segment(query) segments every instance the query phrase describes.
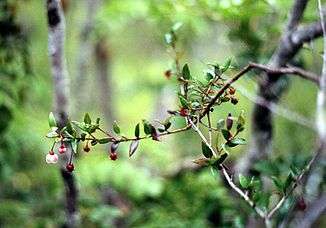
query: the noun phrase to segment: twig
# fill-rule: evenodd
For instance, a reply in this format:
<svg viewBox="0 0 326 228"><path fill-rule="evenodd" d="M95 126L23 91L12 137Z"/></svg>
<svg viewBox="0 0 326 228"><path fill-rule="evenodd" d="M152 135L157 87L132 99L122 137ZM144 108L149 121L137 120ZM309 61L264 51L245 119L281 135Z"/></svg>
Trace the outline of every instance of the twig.
<svg viewBox="0 0 326 228"><path fill-rule="evenodd" d="M195 132L197 132L202 140L208 147L211 151L214 157L217 157L217 155L214 150L211 146L211 144L209 144L207 140L203 134L200 130L190 118L188 118L188 120L191 125L191 126Z"/></svg>
<svg viewBox="0 0 326 228"><path fill-rule="evenodd" d="M239 188L236 186L223 165L220 166L224 177L225 177L230 187L236 191L251 207L255 210L260 217L265 218L265 214L261 209L256 207L255 203ZM204 135L203 134L199 129L191 120L192 119L188 119L188 120L195 132L199 133L198 134L202 140L208 147L211 151L214 157L218 157L217 156L214 150L208 142Z"/></svg>
<svg viewBox="0 0 326 228"><path fill-rule="evenodd" d="M291 194L294 190L300 183L305 175L311 168L323 150L325 145L323 144L321 144L318 149L314 154L313 156L307 165L302 171L291 188L282 198L272 210L268 213L267 218L268 219L270 219L277 210L280 209L285 202L286 200Z"/></svg>
<svg viewBox="0 0 326 228"><path fill-rule="evenodd" d="M218 99L224 92L227 88L241 77L252 69L254 68L255 69L263 71L268 73L277 75L286 74L298 75L303 78L311 81L316 83L318 86L320 82L319 83L318 77L311 73L299 68L295 67L288 67L272 68L262 64L252 63L250 63L245 67L236 75L232 78L226 83L224 85L217 93L213 99L211 101L206 107L203 113L201 113L200 118L200 119L207 115L207 114Z"/></svg>

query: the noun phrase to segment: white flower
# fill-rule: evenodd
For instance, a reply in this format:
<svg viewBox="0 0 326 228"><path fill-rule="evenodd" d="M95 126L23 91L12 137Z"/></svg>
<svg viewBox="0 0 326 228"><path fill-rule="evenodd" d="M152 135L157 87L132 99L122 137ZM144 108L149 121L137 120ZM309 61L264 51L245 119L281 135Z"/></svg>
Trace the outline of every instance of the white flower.
<svg viewBox="0 0 326 228"><path fill-rule="evenodd" d="M53 163L51 164L57 163L58 159L58 155L53 153L54 154L47 154L46 158L46 162L50 164Z"/></svg>

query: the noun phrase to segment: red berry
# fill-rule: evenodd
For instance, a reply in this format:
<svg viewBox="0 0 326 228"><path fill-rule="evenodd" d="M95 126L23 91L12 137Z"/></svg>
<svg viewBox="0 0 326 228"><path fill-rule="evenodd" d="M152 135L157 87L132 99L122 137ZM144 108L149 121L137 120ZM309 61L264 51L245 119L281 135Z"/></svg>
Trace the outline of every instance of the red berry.
<svg viewBox="0 0 326 228"><path fill-rule="evenodd" d="M62 145L58 148L58 152L61 154L64 154L66 152L66 148L65 144L60 144Z"/></svg>
<svg viewBox="0 0 326 228"><path fill-rule="evenodd" d="M74 169L74 165L71 163L69 163L66 167L67 171L71 173Z"/></svg>
<svg viewBox="0 0 326 228"><path fill-rule="evenodd" d="M229 90L229 94L233 95L235 93L235 89L234 88L230 88Z"/></svg>
<svg viewBox="0 0 326 228"><path fill-rule="evenodd" d="M168 80L171 76L171 71L170 70L166 70L164 73L165 76Z"/></svg>
<svg viewBox="0 0 326 228"><path fill-rule="evenodd" d="M90 151L90 147L87 145L83 147L84 152L89 152Z"/></svg>
<svg viewBox="0 0 326 228"><path fill-rule="evenodd" d="M110 159L112 160L116 160L117 158L117 154L118 153L114 152L110 154Z"/></svg>
<svg viewBox="0 0 326 228"><path fill-rule="evenodd" d="M305 202L303 197L302 196L299 200L299 204L298 205L300 210L303 211L304 211L307 206Z"/></svg>
<svg viewBox="0 0 326 228"><path fill-rule="evenodd" d="M209 90L208 93L209 94L214 94L214 91L213 90Z"/></svg>
<svg viewBox="0 0 326 228"><path fill-rule="evenodd" d="M235 105L238 103L238 99L234 97L231 98L231 103Z"/></svg>
<svg viewBox="0 0 326 228"><path fill-rule="evenodd" d="M187 111L185 107L182 107L179 112L180 112L180 115L184 117L187 116Z"/></svg>

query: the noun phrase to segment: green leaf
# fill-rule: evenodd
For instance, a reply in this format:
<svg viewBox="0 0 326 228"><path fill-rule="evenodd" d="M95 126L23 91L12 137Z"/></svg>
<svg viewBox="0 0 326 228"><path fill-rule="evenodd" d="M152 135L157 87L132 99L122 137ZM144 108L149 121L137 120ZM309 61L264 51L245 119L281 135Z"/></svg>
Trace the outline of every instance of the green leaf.
<svg viewBox="0 0 326 228"><path fill-rule="evenodd" d="M284 186L281 180L275 176L273 176L271 177L275 185L278 189L283 190Z"/></svg>
<svg viewBox="0 0 326 228"><path fill-rule="evenodd" d="M53 113L51 111L48 118L49 125L52 130L52 131L56 131L58 129L57 127L57 123Z"/></svg>
<svg viewBox="0 0 326 228"><path fill-rule="evenodd" d="M45 136L48 138L57 138L59 136L57 132L50 132Z"/></svg>
<svg viewBox="0 0 326 228"><path fill-rule="evenodd" d="M170 121L174 116L173 117L172 115L168 117L164 120L163 125L166 126L169 122L170 124Z"/></svg>
<svg viewBox="0 0 326 228"><path fill-rule="evenodd" d="M119 135L121 132L120 133L120 128L115 120L113 124L113 129L115 133Z"/></svg>
<svg viewBox="0 0 326 228"><path fill-rule="evenodd" d="M101 138L103 139L99 139L98 142L100 144L105 144L111 142L112 138Z"/></svg>
<svg viewBox="0 0 326 228"><path fill-rule="evenodd" d="M222 149L226 152L224 153L228 153L229 155L230 148L229 150L228 146L223 143L220 145L222 145Z"/></svg>
<svg viewBox="0 0 326 228"><path fill-rule="evenodd" d="M94 140L91 141L91 145L94 146L98 143L98 141L94 139Z"/></svg>
<svg viewBox="0 0 326 228"><path fill-rule="evenodd" d="M84 141L86 137L86 133L81 133L80 136L81 140Z"/></svg>
<svg viewBox="0 0 326 228"><path fill-rule="evenodd" d="M271 176L276 176L280 175L280 169L277 165L272 162L268 160L264 161L260 161L257 163L253 165L253 169L264 174L264 175Z"/></svg>
<svg viewBox="0 0 326 228"><path fill-rule="evenodd" d="M214 157L210 159L210 164L217 167L224 162L228 155L229 154L225 153L223 154L218 157Z"/></svg>
<svg viewBox="0 0 326 228"><path fill-rule="evenodd" d="M168 122L165 126L165 130L168 130L172 124L170 123L172 122Z"/></svg>
<svg viewBox="0 0 326 228"><path fill-rule="evenodd" d="M97 118L96 120L96 124L98 124L98 126L100 122L100 118Z"/></svg>
<svg viewBox="0 0 326 228"><path fill-rule="evenodd" d="M244 111L242 110L239 115L237 121L237 129L239 132L243 130L243 129L241 130L239 129L244 128L242 127L246 124L245 123Z"/></svg>
<svg viewBox="0 0 326 228"><path fill-rule="evenodd" d="M256 191L255 193L254 191L253 198L254 203L255 202L259 201L262 195L262 191Z"/></svg>
<svg viewBox="0 0 326 228"><path fill-rule="evenodd" d="M240 173L239 174L239 181L242 188L247 189L249 186L250 182L248 178L244 175Z"/></svg>
<svg viewBox="0 0 326 228"><path fill-rule="evenodd" d="M291 170L295 177L296 176L300 174L300 171L295 165L291 164L290 167Z"/></svg>
<svg viewBox="0 0 326 228"><path fill-rule="evenodd" d="M207 72L205 75L205 77L207 80L208 81L212 80L214 77L211 73Z"/></svg>
<svg viewBox="0 0 326 228"><path fill-rule="evenodd" d="M225 123L225 120L224 119L220 119L219 121L218 119L217 125L217 129L220 130L224 127Z"/></svg>
<svg viewBox="0 0 326 228"><path fill-rule="evenodd" d="M134 133L136 138L139 138L140 132L140 124L138 123L135 128L135 129Z"/></svg>
<svg viewBox="0 0 326 228"><path fill-rule="evenodd" d="M84 117L84 123L87 124L91 124L91 119L89 114L87 112Z"/></svg>
<svg viewBox="0 0 326 228"><path fill-rule="evenodd" d="M170 33L166 34L165 33L164 39L166 43L166 44L170 45L174 42L174 38L172 34Z"/></svg>
<svg viewBox="0 0 326 228"><path fill-rule="evenodd" d="M72 121L73 125L74 124L80 129L84 131L87 131L87 128L85 123L80 123L76 121Z"/></svg>
<svg viewBox="0 0 326 228"><path fill-rule="evenodd" d="M146 135L151 135L152 133L152 128L153 130L152 126L148 121L144 120L143 121L144 131Z"/></svg>
<svg viewBox="0 0 326 228"><path fill-rule="evenodd" d="M72 125L70 120L68 120L66 126L66 130L69 134L73 134L74 133Z"/></svg>
<svg viewBox="0 0 326 228"><path fill-rule="evenodd" d="M180 101L180 103L181 103L183 107L187 108L189 104L189 103L184 97L180 95L179 97Z"/></svg>
<svg viewBox="0 0 326 228"><path fill-rule="evenodd" d="M205 142L202 142L202 151L203 155L207 158L211 158L213 154L212 153L212 152L208 146L207 146Z"/></svg>
<svg viewBox="0 0 326 228"><path fill-rule="evenodd" d="M171 30L171 31L175 33L176 32L177 32L182 25L182 23L180 22L175 23L172 27Z"/></svg>
<svg viewBox="0 0 326 228"><path fill-rule="evenodd" d="M252 180L249 185L249 187L255 187L253 188L260 186L261 185L261 181L259 180Z"/></svg>
<svg viewBox="0 0 326 228"><path fill-rule="evenodd" d="M77 140L72 140L71 143L72 151L73 149L74 153L77 153Z"/></svg>
<svg viewBox="0 0 326 228"><path fill-rule="evenodd" d="M221 130L223 137L226 138L224 139L228 141L230 138L231 134L228 130L224 129Z"/></svg>
<svg viewBox="0 0 326 228"><path fill-rule="evenodd" d="M232 60L231 56L230 59L229 57L226 61L222 66L221 69L223 73L226 72L229 68L231 64Z"/></svg>
<svg viewBox="0 0 326 228"><path fill-rule="evenodd" d="M241 138L233 138L231 141L227 142L227 145L230 147L234 147L238 145L244 145L246 144L245 139Z"/></svg>
<svg viewBox="0 0 326 228"><path fill-rule="evenodd" d="M221 102L228 102L230 99L230 97L222 97L220 98Z"/></svg>
<svg viewBox="0 0 326 228"><path fill-rule="evenodd" d="M190 72L189 68L187 64L185 64L182 70L182 77L187 80L188 79L190 79Z"/></svg>
<svg viewBox="0 0 326 228"><path fill-rule="evenodd" d="M290 187L291 184L293 180L292 172L291 174L290 172L285 182L284 186L284 190L285 190L289 187Z"/></svg>

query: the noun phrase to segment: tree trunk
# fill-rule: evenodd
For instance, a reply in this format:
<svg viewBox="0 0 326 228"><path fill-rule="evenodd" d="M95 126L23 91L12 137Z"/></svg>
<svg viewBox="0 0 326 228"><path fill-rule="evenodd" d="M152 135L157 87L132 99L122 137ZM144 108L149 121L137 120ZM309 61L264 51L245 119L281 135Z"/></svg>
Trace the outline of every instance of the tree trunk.
<svg viewBox="0 0 326 228"><path fill-rule="evenodd" d="M61 2L58 0L47 0L46 2L49 31L49 53L51 65L51 72L53 80L54 90L54 108L59 129L64 127L68 118L69 110L69 81L64 52L65 38L65 22ZM65 188L66 206L66 217L64 227L79 227L80 219L78 211L78 194L74 176L73 173L68 173L65 168L68 162L68 157L72 152L71 147L67 145L67 151L64 156L60 156L61 172Z"/></svg>

